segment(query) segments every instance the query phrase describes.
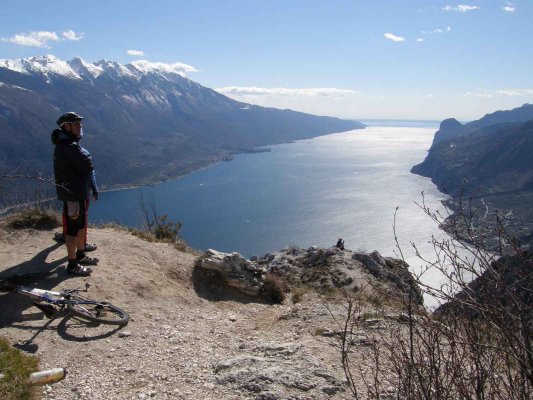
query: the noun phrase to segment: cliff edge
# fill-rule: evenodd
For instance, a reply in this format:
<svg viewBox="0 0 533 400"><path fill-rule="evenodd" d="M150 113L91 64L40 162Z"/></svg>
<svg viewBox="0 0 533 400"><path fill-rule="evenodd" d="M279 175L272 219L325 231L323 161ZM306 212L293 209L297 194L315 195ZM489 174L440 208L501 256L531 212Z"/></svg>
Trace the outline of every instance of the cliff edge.
<svg viewBox="0 0 533 400"><path fill-rule="evenodd" d="M376 253L365 254L335 249L285 249L248 262L273 270L284 271L295 280L308 279L307 289L300 288L298 299L289 293L283 304L276 304L239 293L229 294L198 276L199 253L179 251L172 244L147 242L125 230L110 228L96 228L89 231L90 241L98 243L98 250L92 254L101 260L88 278L70 276L65 271L65 248L52 240L54 231L12 230L0 222L0 277L42 271L43 279L31 281L27 285L47 289L78 288L90 281L88 297L108 301L127 310L131 317L129 324L121 329L105 326L88 325L73 318L46 319L30 300L14 293L0 293L0 335L23 350L40 356L41 368L67 367L68 374L64 381L43 388L42 398L139 399L194 399L304 398L323 399L351 399L342 368L338 348L339 324L345 312L341 299L334 297L325 276L334 276L348 284L347 289L363 295L368 284L395 291L406 283L404 271L391 281L389 274L396 270L403 271L405 266ZM354 347L355 358L360 347L365 345L365 332L376 332L398 322L401 315L386 303L384 292L373 292L372 302L360 312L361 329L354 333L361 343ZM332 269L334 275L320 274L325 268ZM321 297L312 285L323 288Z"/></svg>

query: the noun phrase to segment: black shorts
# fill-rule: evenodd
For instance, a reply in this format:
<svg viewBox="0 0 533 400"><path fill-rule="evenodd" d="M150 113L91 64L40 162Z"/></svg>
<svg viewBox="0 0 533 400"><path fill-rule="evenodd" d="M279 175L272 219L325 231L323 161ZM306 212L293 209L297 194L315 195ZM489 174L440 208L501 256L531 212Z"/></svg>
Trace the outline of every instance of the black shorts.
<svg viewBox="0 0 533 400"><path fill-rule="evenodd" d="M67 229L66 230L66 234L70 236L77 236L79 230L84 230L86 223L85 200L78 201L64 201L63 214L66 220Z"/></svg>

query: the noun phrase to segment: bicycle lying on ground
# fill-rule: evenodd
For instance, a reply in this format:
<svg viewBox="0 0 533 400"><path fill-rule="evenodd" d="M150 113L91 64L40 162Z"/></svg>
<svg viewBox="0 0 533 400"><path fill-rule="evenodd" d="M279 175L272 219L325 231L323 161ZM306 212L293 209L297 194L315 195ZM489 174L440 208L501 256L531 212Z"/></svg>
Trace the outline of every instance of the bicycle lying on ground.
<svg viewBox="0 0 533 400"><path fill-rule="evenodd" d="M28 297L36 301L34 305L42 311L49 318L53 318L59 314L71 314L82 319L103 324L125 326L129 320L129 314L125 311L107 302L92 300L84 297L78 293L88 291L90 284L86 283L85 289L66 289L59 292L30 287L19 285L12 279L0 280L0 289L14 292Z"/></svg>

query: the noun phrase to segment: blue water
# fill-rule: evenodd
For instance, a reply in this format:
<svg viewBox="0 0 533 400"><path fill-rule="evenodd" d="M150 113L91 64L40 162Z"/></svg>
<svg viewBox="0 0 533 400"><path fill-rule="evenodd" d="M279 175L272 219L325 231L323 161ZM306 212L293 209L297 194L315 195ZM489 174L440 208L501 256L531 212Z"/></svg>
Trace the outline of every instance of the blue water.
<svg viewBox="0 0 533 400"><path fill-rule="evenodd" d="M91 222L114 221L131 226L140 226L142 222L140 199L141 192L147 204L153 196L159 214L169 214L169 219L183 222L182 237L193 247L199 249L213 248L225 252L237 251L246 256L259 255L288 246L332 246L340 236L344 238L346 247L355 250L371 251L376 249L386 256L395 256L395 242L392 228L395 210L398 206L397 231L402 247L409 248L411 241L423 245L432 235L443 236L442 232L413 202L422 200L421 193L425 192L425 202L433 209L441 208L440 201L445 198L428 179L409 173L410 168L423 160L438 126L431 123L418 123L414 126L372 126L363 130L356 130L271 147L272 152L238 155L233 161L224 162L173 181L169 181L155 186L102 193L98 202L91 206L90 217Z"/></svg>

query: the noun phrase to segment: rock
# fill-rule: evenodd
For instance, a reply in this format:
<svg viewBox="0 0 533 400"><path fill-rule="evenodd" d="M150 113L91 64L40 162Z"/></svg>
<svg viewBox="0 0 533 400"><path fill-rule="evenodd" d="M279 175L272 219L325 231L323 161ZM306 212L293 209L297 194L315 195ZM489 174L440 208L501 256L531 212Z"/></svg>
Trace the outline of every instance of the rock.
<svg viewBox="0 0 533 400"><path fill-rule="evenodd" d="M262 353L266 356L287 355L291 355L295 353L300 349L301 345L293 343L258 343L253 349L253 351Z"/></svg>
<svg viewBox="0 0 533 400"><path fill-rule="evenodd" d="M375 318L373 319L367 319L363 321L364 325L369 326L375 326L383 322L383 320Z"/></svg>
<svg viewBox="0 0 533 400"><path fill-rule="evenodd" d="M210 249L197 261L197 267L209 270L216 271L227 285L236 289L247 295L258 296L263 286L266 269L246 259L238 253L235 252L230 254L224 253Z"/></svg>
<svg viewBox="0 0 533 400"><path fill-rule="evenodd" d="M338 386L324 386L320 388L322 391L330 396L332 396L339 392L344 391L346 390L342 387Z"/></svg>

